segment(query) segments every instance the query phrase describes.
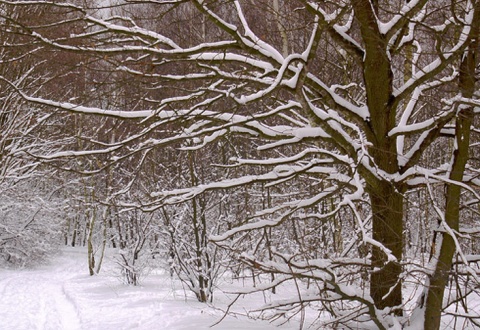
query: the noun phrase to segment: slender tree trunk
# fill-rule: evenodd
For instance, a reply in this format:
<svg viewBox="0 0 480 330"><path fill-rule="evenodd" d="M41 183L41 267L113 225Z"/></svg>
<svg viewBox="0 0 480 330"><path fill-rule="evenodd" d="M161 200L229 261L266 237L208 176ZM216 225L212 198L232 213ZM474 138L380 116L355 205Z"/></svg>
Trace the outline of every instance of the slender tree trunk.
<svg viewBox="0 0 480 330"><path fill-rule="evenodd" d="M87 241L88 261L89 273L91 276L95 275L95 254L93 246L93 233L96 220L96 211L94 208L91 212L91 216L89 221L88 221L86 226L88 227Z"/></svg>
<svg viewBox="0 0 480 330"><path fill-rule="evenodd" d="M67 222L66 226L67 228L65 230L64 237L64 241L65 245L68 245L68 239L70 234L71 224L71 218L69 217L67 218Z"/></svg>
<svg viewBox="0 0 480 330"><path fill-rule="evenodd" d="M101 249L100 257L97 263L96 267L96 271L97 275L100 272L103 261L105 255L105 251L108 239L107 234L107 218L109 215L109 207L105 205L105 208L102 214L102 221L103 229L102 236L103 234Z"/></svg>
<svg viewBox="0 0 480 330"><path fill-rule="evenodd" d="M424 330L436 330L440 328L441 318L445 289L448 283L449 274L453 264L453 259L456 249L456 244L452 232L458 232L460 224L461 187L454 183L448 183L446 190L446 201L445 218L442 223L444 230L441 234L439 251L434 256L435 268L429 279L429 284L425 304L425 319ZM459 111L456 118L455 135L456 142L453 150L451 170L449 178L451 182L462 182L465 168L469 158L470 136L471 126L473 122L474 110L472 106L459 105ZM473 23L469 36L471 41L462 59L460 67L459 87L462 95L467 98L471 98L475 91L476 71L480 33L480 1L476 2Z"/></svg>
<svg viewBox="0 0 480 330"><path fill-rule="evenodd" d="M282 24L282 18L279 0L273 0L273 6L277 27L280 34L282 43L281 42L282 48L282 56L287 57L289 53L289 45L287 32L285 28Z"/></svg>
<svg viewBox="0 0 480 330"><path fill-rule="evenodd" d="M77 237L79 221L78 223L78 216L76 216L74 217L73 234L72 232L71 246L74 247L76 246Z"/></svg>
<svg viewBox="0 0 480 330"><path fill-rule="evenodd" d="M195 247L196 261L198 281L198 292L196 292L197 297L198 301L203 302L208 302L208 278L204 274L204 253L206 253L206 247L203 246L202 241L202 235L204 232L201 226L201 207L199 208L199 203L198 198L192 198L192 216L193 228L195 240ZM189 151L189 168L191 179L192 186L198 185L198 180L196 174L195 166L195 162L193 152Z"/></svg>
<svg viewBox="0 0 480 330"><path fill-rule="evenodd" d="M443 301L445 289L447 285L449 274L453 264L453 259L456 248L455 240L449 232L442 232L440 239L440 251L432 258L436 258L435 263L435 269L433 273L429 278L429 283L426 301L425 322L425 329L440 329L441 314L443 307ZM454 152L454 158L450 180L461 181L468 158L469 134L473 116L473 108L468 113L462 111L457 119L456 129L457 133L457 148ZM448 184L446 191L446 203L445 220L442 227L446 227L455 232L459 230L461 192L461 186L454 184Z"/></svg>

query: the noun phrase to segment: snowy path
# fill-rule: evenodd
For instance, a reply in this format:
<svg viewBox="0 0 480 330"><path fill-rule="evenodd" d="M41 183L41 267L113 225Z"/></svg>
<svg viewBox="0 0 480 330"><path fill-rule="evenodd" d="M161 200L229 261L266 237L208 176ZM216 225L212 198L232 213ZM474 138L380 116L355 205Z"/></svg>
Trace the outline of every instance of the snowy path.
<svg viewBox="0 0 480 330"><path fill-rule="evenodd" d="M91 277L86 274L87 270L85 251L81 249L66 249L62 255L55 257L51 264L31 270L0 270L0 330L147 330L208 330L223 314L191 299L185 299L183 288L170 280L169 276L152 274L144 280L143 284L137 287L125 286L118 280L114 263L107 259L101 275ZM298 329L298 325L285 325L278 328L268 323L246 319L227 318L213 330L248 330ZM248 306L250 301L245 302Z"/></svg>
<svg viewBox="0 0 480 330"><path fill-rule="evenodd" d="M19 272L11 271L1 271L0 276L0 329L63 329L70 330L81 329L81 324L75 306L66 296L64 290L65 283L73 277L76 273L65 272L55 273L49 268L41 268L34 270L27 270ZM67 270L70 265L65 265Z"/></svg>

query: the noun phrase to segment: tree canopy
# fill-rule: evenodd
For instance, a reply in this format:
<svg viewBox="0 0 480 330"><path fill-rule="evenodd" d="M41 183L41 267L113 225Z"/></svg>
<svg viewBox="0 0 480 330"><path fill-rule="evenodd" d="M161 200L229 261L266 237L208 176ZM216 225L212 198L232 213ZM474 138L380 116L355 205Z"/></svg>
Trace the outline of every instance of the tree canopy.
<svg viewBox="0 0 480 330"><path fill-rule="evenodd" d="M415 0L409 1L336 1L280 0L240 1L131 0L104 3L93 1L51 2L47 1L0 1L2 68L23 65L33 85L26 85L21 78L0 69L2 89L10 91L33 111L40 109L49 114L36 132L38 138L52 139L52 122L64 120L60 136L71 140L50 150L28 149L16 154L72 172L93 175L108 173L110 188L103 191L102 204L164 216L169 224L182 215L195 237L195 269L212 269L212 256L227 250L229 260L239 260L254 271L271 275L271 284L250 291L269 290L287 282L309 284L298 289L298 297L265 306L275 316L299 312L309 305L331 314L330 324L374 324L379 330L421 323L424 329L439 329L443 316L452 315L477 325L480 311L470 309L467 300L479 294L478 247L479 174L478 149L480 4L478 0L444 1ZM209 271L200 271L192 282L209 287ZM45 14L35 20L27 14L35 10ZM173 242L180 241L172 229L169 234ZM196 296L206 302L201 289Z"/></svg>

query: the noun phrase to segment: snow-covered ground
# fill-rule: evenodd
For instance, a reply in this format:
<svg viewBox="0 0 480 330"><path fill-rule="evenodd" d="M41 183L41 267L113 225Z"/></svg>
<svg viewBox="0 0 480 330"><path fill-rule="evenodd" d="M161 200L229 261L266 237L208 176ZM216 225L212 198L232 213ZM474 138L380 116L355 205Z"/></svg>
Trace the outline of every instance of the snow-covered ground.
<svg viewBox="0 0 480 330"><path fill-rule="evenodd" d="M186 298L182 286L165 274L150 274L138 287L126 286L118 279L113 259L106 259L103 272L96 276L88 276L85 249L65 249L48 264L27 270L0 270L0 330L69 329L107 330L136 329L153 329L194 330L207 329L222 317L223 313L198 302L193 298ZM228 317L212 329L217 330L271 330L279 328L265 321L253 321L247 318ZM218 293L217 301L219 305L224 307L228 299L224 294ZM298 329L298 322L281 325L280 329ZM248 305L261 301L245 301L239 305ZM260 297L248 297L247 299L264 300Z"/></svg>
<svg viewBox="0 0 480 330"><path fill-rule="evenodd" d="M215 308L198 302L191 293L185 292L180 282L171 279L167 272L153 270L148 276L144 277L140 286L127 286L121 282L117 266L114 261L115 251L110 250L100 274L95 276L89 276L86 259L86 250L82 248L65 248L47 264L30 269L13 270L9 269L0 269L0 330L131 330L135 329L156 330L200 330L204 329L221 330L295 330L300 328L299 318L284 324L272 324L265 321L249 319L243 316L228 316L212 328L224 315L223 311L233 297L219 291L215 293ZM263 305L269 299L261 294L255 294L240 298L232 309L241 314L246 310ZM442 329L475 329L470 325L459 323L455 326L444 317ZM306 320L307 329L317 315L307 311ZM469 302L470 308L478 310L480 303L480 299ZM288 297L295 293L282 288L283 295ZM413 325L408 329L422 329Z"/></svg>

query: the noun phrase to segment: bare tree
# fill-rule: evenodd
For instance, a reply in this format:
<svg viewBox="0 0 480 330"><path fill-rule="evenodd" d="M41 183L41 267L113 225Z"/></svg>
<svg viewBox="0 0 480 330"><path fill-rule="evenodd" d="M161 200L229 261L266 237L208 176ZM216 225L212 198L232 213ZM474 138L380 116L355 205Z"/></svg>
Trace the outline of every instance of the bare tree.
<svg viewBox="0 0 480 330"><path fill-rule="evenodd" d="M477 271L471 268L459 238L476 229L461 227L462 210L479 204L477 172L468 154L478 145L470 143L469 137L477 132L474 125L478 109L478 50L480 7L479 1L344 1L340 2L288 1L292 16L282 16L277 1L180 1L128 1L128 9L136 3L156 9L155 13L165 24L163 29L142 27L142 20L134 21L129 15L105 17L75 4L43 4L70 16L66 19L53 19L42 26L35 26L3 15L34 44L91 58L101 58L117 77L134 77L145 86L145 93L132 94L144 108L131 106L105 109L29 93L18 88L19 94L29 102L76 114L105 116L137 122L125 137L114 142L96 141L93 136L82 151L68 153L76 157L109 152L111 161L129 158L140 165L153 149L184 141L181 151L200 150L225 138L248 136L253 147L247 152L240 151L221 166L226 172L205 182L186 182L184 187L150 192L150 198L124 205L154 212L164 206L184 202L196 203L200 195L209 191L266 185L283 191L265 209L257 209L230 229L210 238L220 245L239 253L244 242L270 229L298 237L297 226L313 221L319 223L338 220L340 215L349 215L329 236L345 225L353 229L341 237L349 241L331 255L312 257L311 249L296 238L289 243L278 239L270 254L263 249L241 255L244 262L256 270L279 275L272 285L304 279L317 283L318 292L313 295L299 293L297 298L268 307L301 310L307 303L317 301L329 306L334 322L372 322L381 329L411 322L423 322L425 328L439 329L443 299L454 257L458 256L466 270L478 282ZM424 187L431 198L426 200L435 211L439 228L432 228L432 256L429 263L409 262L405 257L405 202L418 187ZM402 294L404 282L420 273L426 275L414 284L425 291L416 309L405 319L406 300ZM82 21L84 28L65 37L53 37L47 32ZM5 5L28 9L31 2L0 2ZM270 33L261 17L269 17L277 33ZM190 24L178 21L179 13L189 13ZM286 30L294 25L298 15L303 25L296 30ZM432 162L426 160L433 151L441 156ZM440 202L434 196L443 186L445 191ZM261 15L257 7L274 8ZM340 306L348 306L349 312L338 313ZM473 317L469 310L456 316ZM67 153L56 153L48 156L55 159ZM368 285L368 294L361 286Z"/></svg>

